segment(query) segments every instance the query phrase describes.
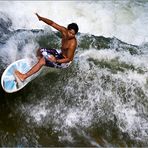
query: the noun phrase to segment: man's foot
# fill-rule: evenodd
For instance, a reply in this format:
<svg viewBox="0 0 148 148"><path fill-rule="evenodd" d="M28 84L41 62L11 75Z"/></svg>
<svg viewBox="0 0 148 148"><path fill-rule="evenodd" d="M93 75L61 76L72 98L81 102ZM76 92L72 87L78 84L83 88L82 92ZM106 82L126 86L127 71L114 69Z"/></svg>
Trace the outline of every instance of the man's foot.
<svg viewBox="0 0 148 148"><path fill-rule="evenodd" d="M15 73L16 76L23 82L25 79L24 74L23 74L16 70Z"/></svg>

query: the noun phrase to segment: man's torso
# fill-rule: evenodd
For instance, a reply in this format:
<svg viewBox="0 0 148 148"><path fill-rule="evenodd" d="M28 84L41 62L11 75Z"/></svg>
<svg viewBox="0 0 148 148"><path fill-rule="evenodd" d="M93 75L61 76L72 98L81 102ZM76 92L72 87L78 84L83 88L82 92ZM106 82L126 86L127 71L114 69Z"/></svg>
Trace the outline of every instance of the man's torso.
<svg viewBox="0 0 148 148"><path fill-rule="evenodd" d="M73 57L74 55L75 48L74 51L71 51L70 49L70 45L74 43L75 44L77 44L76 39L77 38L68 39L66 35L65 34L62 38L62 44L61 48L62 54L64 57L68 57L68 52L73 52Z"/></svg>

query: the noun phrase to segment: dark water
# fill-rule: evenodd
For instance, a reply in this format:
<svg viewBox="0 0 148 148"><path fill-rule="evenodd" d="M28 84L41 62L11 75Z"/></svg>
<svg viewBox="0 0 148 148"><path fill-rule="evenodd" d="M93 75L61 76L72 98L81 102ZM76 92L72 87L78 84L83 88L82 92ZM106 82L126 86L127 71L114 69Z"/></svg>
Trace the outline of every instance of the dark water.
<svg viewBox="0 0 148 148"><path fill-rule="evenodd" d="M5 93L0 86L0 147L12 146L17 147L39 146L43 147L47 146L64 147L88 147L107 147L142 147L147 146L148 128L147 116L148 110L148 82L147 53L146 55L147 44L140 46L131 45L121 41L116 38L106 38L102 36L97 36L79 33L77 37L79 42L74 61L70 67L62 70L60 69L43 68L39 76L28 84L25 88L16 93L10 94ZM1 76L7 66L12 62L18 59L26 57L30 57L36 60L35 53L37 47L43 47L60 48L60 34L47 30L8 30L11 25L11 20L1 18L0 33L1 31L0 46L0 72Z"/></svg>

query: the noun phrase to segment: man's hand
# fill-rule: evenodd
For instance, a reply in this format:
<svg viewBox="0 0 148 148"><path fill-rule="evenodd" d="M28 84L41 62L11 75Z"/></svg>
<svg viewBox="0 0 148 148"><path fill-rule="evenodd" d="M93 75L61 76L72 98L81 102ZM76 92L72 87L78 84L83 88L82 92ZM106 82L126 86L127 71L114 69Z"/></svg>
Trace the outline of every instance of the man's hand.
<svg viewBox="0 0 148 148"><path fill-rule="evenodd" d="M41 20L41 16L38 15L38 13L35 13L39 20L40 21Z"/></svg>

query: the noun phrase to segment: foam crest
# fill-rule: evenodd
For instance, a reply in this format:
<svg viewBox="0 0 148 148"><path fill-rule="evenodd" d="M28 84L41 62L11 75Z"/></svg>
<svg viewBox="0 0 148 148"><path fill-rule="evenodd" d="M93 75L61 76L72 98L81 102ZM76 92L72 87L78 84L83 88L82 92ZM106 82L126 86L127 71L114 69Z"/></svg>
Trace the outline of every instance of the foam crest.
<svg viewBox="0 0 148 148"><path fill-rule="evenodd" d="M4 46L3 45L0 51L3 62L4 63L9 65L11 63L19 59L24 58L31 58L35 60L36 60L36 55L35 53L38 46L38 44L34 41L35 35L31 32L22 32L15 34L9 38Z"/></svg>
<svg viewBox="0 0 148 148"><path fill-rule="evenodd" d="M128 1L127 2L123 1L123 2L119 1L115 2L116 1L93 1L91 2L87 1L85 2L69 1L20 1L22 2L17 1L9 2L0 2L0 11L7 14L11 19L13 24L13 28L18 29L18 28L22 29L23 28L27 29L44 28L45 24L41 22L40 23L34 13L38 12L42 16L49 18L60 24L60 25L67 26L68 23L74 22L78 23L81 33L87 33L97 35L102 35L108 37L112 37L114 36L125 42L138 45L148 41L147 31L148 29L148 19L147 8L148 2L138 3L134 2L132 3Z"/></svg>

